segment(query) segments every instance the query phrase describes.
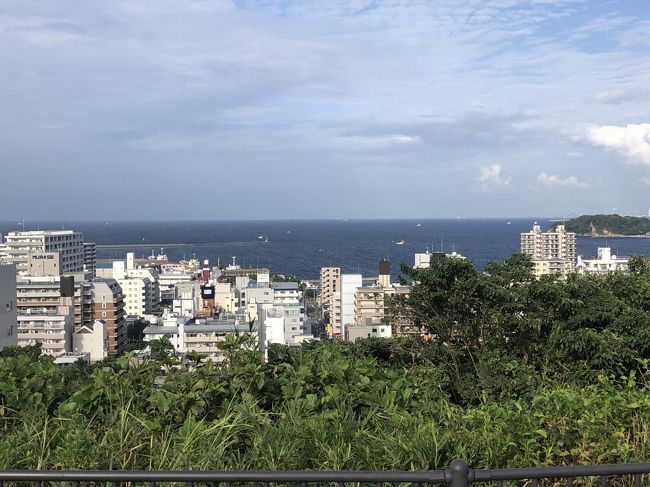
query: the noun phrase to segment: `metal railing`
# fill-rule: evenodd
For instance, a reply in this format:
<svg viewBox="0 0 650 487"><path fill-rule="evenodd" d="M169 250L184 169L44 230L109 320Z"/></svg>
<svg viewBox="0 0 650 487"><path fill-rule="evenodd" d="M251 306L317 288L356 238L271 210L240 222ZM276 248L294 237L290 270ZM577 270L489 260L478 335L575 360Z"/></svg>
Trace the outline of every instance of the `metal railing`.
<svg viewBox="0 0 650 487"><path fill-rule="evenodd" d="M445 484L451 487L466 487L475 483L500 486L517 485L536 487L542 485L565 485L569 487L576 485L596 485L602 487L608 486L610 481L615 479L617 485L627 485L637 487L650 484L650 463L552 467L491 469L473 469L464 461L455 459L447 470L417 471L123 471L119 470L101 471L59 470L0 470L0 487L8 487L19 484L31 483L37 487L57 483L63 483L77 487L89 484L109 484L114 487L126 484L146 484L150 487L155 487L159 484L184 484L188 487L206 486L215 487L226 486L259 485L264 486L285 484L307 486L335 484L340 487L349 484L382 486L395 485L408 485L420 487L424 485Z"/></svg>

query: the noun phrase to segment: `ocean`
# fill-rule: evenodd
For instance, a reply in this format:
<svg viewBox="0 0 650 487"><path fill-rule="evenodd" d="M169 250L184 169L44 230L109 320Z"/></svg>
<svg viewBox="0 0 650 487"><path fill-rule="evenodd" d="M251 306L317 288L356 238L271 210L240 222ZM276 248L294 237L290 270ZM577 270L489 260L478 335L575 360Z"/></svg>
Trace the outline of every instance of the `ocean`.
<svg viewBox="0 0 650 487"><path fill-rule="evenodd" d="M96 222L49 222L45 224L25 223L25 230L48 229L73 229L83 232L85 240L102 244L140 244L145 246L133 249L138 259L161 251L161 246L168 244L189 244L183 247L163 248L170 261L178 261L184 258L209 259L212 265L219 263L230 264L236 257L236 263L244 268L269 267L274 274L296 275L308 279L317 279L322 266L340 266L345 273L360 273L366 276L376 276L378 272L378 260L385 258L390 259L393 278L399 275L399 264L403 262L413 265L415 252L456 250L470 259L481 269L490 261L502 261L519 249L520 233L531 230L533 219L353 220L197 221ZM650 238L599 238L577 237L577 250L580 255L595 256L598 247L609 246L616 255L650 255ZM132 249L124 248L97 249L97 259L121 259ZM22 229L22 222L0 222L0 233ZM538 220L544 229L551 225L550 220ZM404 240L403 246L394 243Z"/></svg>

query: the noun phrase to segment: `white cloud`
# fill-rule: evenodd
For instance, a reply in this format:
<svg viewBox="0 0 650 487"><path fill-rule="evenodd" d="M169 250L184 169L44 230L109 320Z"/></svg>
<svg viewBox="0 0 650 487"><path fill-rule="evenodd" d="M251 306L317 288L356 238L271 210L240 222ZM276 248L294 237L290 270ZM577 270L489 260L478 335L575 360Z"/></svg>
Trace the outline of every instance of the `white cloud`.
<svg viewBox="0 0 650 487"><path fill-rule="evenodd" d="M580 188L584 188L589 186L589 184L583 181L578 180L576 176L570 176L566 178L562 179L559 175L550 175L545 172L541 172L537 177L537 182L546 187L563 187Z"/></svg>
<svg viewBox="0 0 650 487"><path fill-rule="evenodd" d="M646 186L650 186L650 177L643 177L638 180L638 181L642 184Z"/></svg>
<svg viewBox="0 0 650 487"><path fill-rule="evenodd" d="M611 125L591 127L587 129L587 139L595 145L600 146L617 151L627 156L631 163L650 165L650 124L629 124L625 126L611 126Z"/></svg>
<svg viewBox="0 0 650 487"><path fill-rule="evenodd" d="M480 174L476 179L484 189L503 189L511 186L512 175L504 171L501 165L497 163L480 168Z"/></svg>

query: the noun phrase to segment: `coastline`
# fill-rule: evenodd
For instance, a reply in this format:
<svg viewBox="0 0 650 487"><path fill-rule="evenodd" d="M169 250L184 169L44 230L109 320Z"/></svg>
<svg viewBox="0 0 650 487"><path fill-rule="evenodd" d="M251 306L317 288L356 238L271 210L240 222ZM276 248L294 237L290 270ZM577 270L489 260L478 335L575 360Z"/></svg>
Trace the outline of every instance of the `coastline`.
<svg viewBox="0 0 650 487"><path fill-rule="evenodd" d="M587 234L578 234L575 236L586 238L650 238L650 235L627 235L611 234L603 235L597 234L599 235Z"/></svg>

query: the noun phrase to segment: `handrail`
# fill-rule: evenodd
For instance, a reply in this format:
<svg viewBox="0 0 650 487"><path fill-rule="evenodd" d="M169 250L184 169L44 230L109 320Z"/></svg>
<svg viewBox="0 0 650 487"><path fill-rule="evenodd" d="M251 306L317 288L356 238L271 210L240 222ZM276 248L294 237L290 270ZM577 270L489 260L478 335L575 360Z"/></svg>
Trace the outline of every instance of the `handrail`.
<svg viewBox="0 0 650 487"><path fill-rule="evenodd" d="M650 474L650 463L588 465L586 466L558 466L525 468L473 469L464 460L454 460L446 470L419 471L224 471L143 471L107 470L0 470L0 486L6 481L20 481L35 482L38 487L44 482L72 482L75 486L82 482L112 482L114 486L121 482L147 482L151 485L161 482L181 482L193 486L195 482L210 482L218 485L222 483L229 485L246 482L275 483L300 483L304 485L335 482L341 485L347 482L372 482L378 485L388 482L410 482L417 485L426 484L446 484L452 487L466 487L475 482L493 482L500 486L503 481L522 480L532 480L535 486L538 479L567 479L567 486L571 486L574 479L581 477L598 477L602 479L601 485L606 485L608 477L632 476L635 486L641 486L641 474Z"/></svg>

